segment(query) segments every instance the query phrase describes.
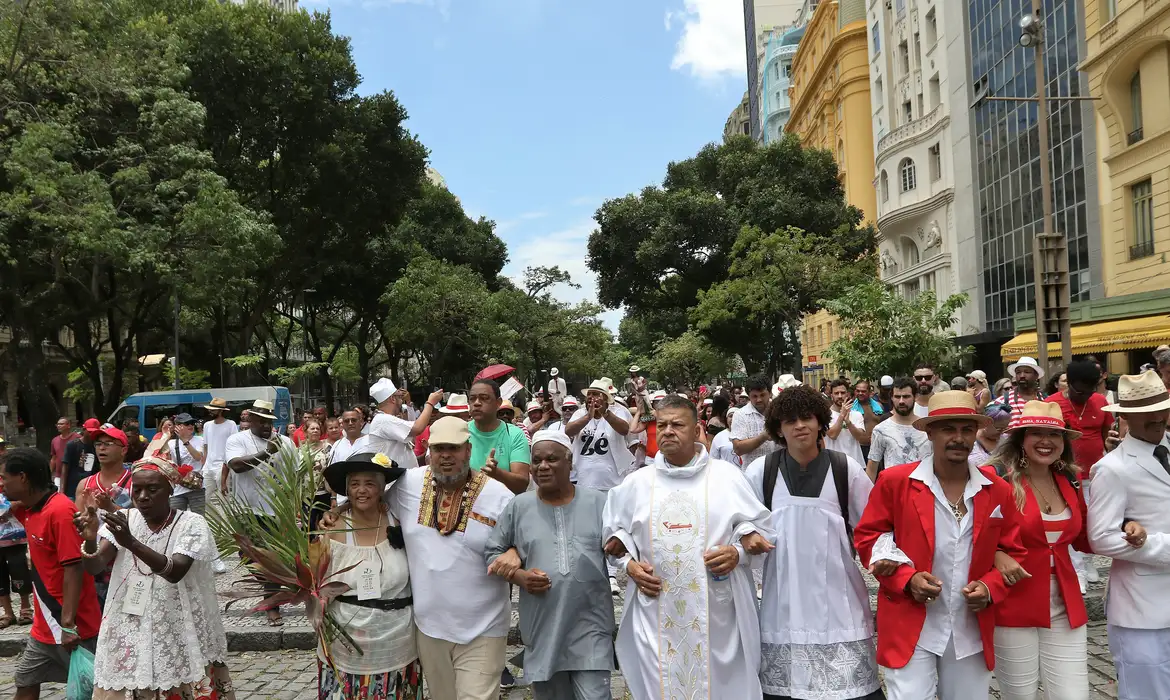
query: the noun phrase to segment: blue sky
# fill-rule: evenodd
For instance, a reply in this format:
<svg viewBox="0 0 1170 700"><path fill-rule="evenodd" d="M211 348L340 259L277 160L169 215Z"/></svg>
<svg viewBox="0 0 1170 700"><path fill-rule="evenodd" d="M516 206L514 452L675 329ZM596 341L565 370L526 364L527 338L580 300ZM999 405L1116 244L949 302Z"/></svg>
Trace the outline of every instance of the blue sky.
<svg viewBox="0 0 1170 700"><path fill-rule="evenodd" d="M303 10L331 10L335 32L351 37L364 94L391 89L410 113L409 127L431 149L431 162L471 215L492 218L509 249L508 275L518 276L527 265L558 265L570 271L582 289L557 289L558 296L570 301L595 297L595 279L584 264L587 237L593 228L592 214L604 199L623 195L660 182L668 162L692 156L704 143L720 140L725 120L745 89L742 0L300 0ZM616 331L620 311L606 313L606 323Z"/></svg>

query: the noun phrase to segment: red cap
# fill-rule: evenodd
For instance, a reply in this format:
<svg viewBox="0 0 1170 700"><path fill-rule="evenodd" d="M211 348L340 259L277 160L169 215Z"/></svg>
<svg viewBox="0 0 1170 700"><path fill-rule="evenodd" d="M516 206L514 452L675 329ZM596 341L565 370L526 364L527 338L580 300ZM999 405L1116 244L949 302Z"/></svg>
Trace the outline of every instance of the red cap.
<svg viewBox="0 0 1170 700"><path fill-rule="evenodd" d="M104 426L100 426L95 430L90 432L95 439L99 436L104 435L117 441L124 447L128 447L128 439L124 432L110 424L105 424Z"/></svg>
<svg viewBox="0 0 1170 700"><path fill-rule="evenodd" d="M83 427L86 431L90 432L94 432L98 431L101 427L101 422L95 418L91 418L84 422Z"/></svg>

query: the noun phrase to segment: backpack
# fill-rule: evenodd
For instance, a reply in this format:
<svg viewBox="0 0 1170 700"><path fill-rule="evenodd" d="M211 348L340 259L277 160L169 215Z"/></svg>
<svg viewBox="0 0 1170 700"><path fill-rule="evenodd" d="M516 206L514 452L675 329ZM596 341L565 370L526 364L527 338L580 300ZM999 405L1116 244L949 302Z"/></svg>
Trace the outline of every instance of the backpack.
<svg viewBox="0 0 1170 700"><path fill-rule="evenodd" d="M849 506L848 475L848 459L845 454L834 450L824 449L830 461L830 470L851 548L853 547L853 531L850 523ZM763 488L764 504L770 512L772 508L772 496L779 473L780 466L786 451L782 448L769 454L765 459L763 478Z"/></svg>

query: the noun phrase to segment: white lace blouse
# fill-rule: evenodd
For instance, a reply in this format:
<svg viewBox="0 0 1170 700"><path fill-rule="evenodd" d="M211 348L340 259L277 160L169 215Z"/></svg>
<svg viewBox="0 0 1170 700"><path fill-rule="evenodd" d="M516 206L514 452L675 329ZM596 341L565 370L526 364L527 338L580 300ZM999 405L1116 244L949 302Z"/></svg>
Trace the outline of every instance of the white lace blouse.
<svg viewBox="0 0 1170 700"><path fill-rule="evenodd" d="M169 583L160 576L153 575L145 615L132 615L123 610L129 582L136 570L150 573L149 567L117 544L104 524L99 531L99 536L113 543L117 551L95 655L94 687L112 691L134 689L168 690L204 679L209 662L227 660L226 638L217 601L212 563L217 554L208 524L201 515L180 510L170 525L155 533L151 532L140 512L131 508L127 513L131 532L136 539L152 549L168 556L178 553L195 559L186 576L177 584Z"/></svg>

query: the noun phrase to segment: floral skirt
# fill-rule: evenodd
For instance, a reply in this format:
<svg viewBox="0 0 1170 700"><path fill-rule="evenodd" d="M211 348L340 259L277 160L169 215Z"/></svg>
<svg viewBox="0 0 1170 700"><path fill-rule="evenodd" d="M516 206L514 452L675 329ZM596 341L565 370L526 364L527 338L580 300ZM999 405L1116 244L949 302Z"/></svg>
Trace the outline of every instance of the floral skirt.
<svg viewBox="0 0 1170 700"><path fill-rule="evenodd" d="M318 665L318 700L422 700L423 696L422 672L420 663L416 660L400 670L382 673L364 675L343 673L335 674L333 669L319 660Z"/></svg>
<svg viewBox="0 0 1170 700"><path fill-rule="evenodd" d="M108 690L94 686L92 700L235 700L228 667L220 662L213 662L208 666L205 678L196 683L191 683L167 690L132 689Z"/></svg>

